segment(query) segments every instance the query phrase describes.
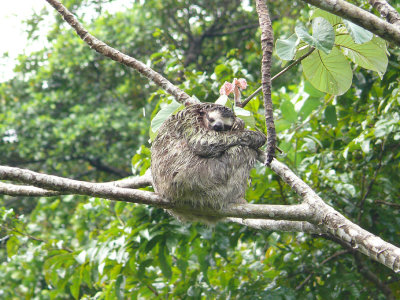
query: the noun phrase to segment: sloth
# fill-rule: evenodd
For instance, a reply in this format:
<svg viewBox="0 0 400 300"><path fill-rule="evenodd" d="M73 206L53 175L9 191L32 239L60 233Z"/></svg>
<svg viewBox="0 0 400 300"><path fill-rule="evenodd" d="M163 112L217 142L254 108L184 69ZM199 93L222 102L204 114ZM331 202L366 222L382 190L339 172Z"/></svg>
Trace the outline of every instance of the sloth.
<svg viewBox="0 0 400 300"><path fill-rule="evenodd" d="M189 106L168 118L160 128L151 148L151 169L155 192L175 204L176 208L167 211L181 222L198 221L212 226L224 218L203 215L198 212L205 208L219 210L231 204L247 203L244 198L250 171L256 161L258 150L266 141L265 135L259 131L245 130L243 121L234 115L232 110L224 106L212 103L203 103Z"/></svg>

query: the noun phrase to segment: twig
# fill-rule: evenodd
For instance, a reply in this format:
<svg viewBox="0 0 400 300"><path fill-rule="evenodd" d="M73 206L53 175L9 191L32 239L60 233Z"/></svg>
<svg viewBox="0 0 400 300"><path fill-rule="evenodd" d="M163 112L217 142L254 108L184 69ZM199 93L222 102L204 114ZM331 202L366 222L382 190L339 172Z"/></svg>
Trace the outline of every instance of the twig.
<svg viewBox="0 0 400 300"><path fill-rule="evenodd" d="M312 48L305 54L283 69L278 73L271 78L271 82L272 82L277 78L279 77L298 64L304 59L312 53L315 49L314 47L310 47ZM261 86L258 88L249 96L242 102L242 107L246 106L249 101L253 98L262 90L262 86Z"/></svg>
<svg viewBox="0 0 400 300"><path fill-rule="evenodd" d="M362 261L362 257L359 253L355 252L354 255L355 260L359 271L363 276L374 284L382 291L388 300L394 300L396 299L393 293L389 287L376 276Z"/></svg>
<svg viewBox="0 0 400 300"><path fill-rule="evenodd" d="M400 204L396 203L394 203L382 200L376 200L375 203L380 204L382 204L390 206L397 208L400 208Z"/></svg>
<svg viewBox="0 0 400 300"><path fill-rule="evenodd" d="M328 262L344 254L350 253L352 251L350 250L343 250L335 253L331 256L322 261L320 265L323 265ZM310 280L315 271L314 270L310 272L310 274L294 289L297 291L303 288L306 283Z"/></svg>
<svg viewBox="0 0 400 300"><path fill-rule="evenodd" d="M1 224L0 223L0 227L5 229L7 231L12 233L13 232L17 233L30 239L33 240L47 244L50 244L50 242L44 239L35 237L31 235L20 231L14 228L9 228L8 226ZM61 246L61 249L71 253L74 251L68 247L64 246Z"/></svg>
<svg viewBox="0 0 400 300"><path fill-rule="evenodd" d="M368 186L367 190L360 201L357 206L358 206L359 210L357 216L357 220L359 224L360 222L363 210L363 207L366 199L370 193L375 182L379 172L382 166L382 162L384 151L384 147L386 140L385 138L382 142L381 149L378 160L379 160L377 168L376 168L372 179L371 180L369 185Z"/></svg>

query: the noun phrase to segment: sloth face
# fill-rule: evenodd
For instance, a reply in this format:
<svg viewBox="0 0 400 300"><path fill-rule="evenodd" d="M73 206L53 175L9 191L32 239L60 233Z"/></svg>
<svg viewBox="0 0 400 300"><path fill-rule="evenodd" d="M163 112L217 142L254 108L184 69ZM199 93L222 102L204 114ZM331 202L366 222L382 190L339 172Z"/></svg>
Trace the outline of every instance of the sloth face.
<svg viewBox="0 0 400 300"><path fill-rule="evenodd" d="M216 131L227 131L231 129L234 123L235 119L233 114L232 113L222 112L219 110L211 110L205 114L204 119L205 125L208 129Z"/></svg>

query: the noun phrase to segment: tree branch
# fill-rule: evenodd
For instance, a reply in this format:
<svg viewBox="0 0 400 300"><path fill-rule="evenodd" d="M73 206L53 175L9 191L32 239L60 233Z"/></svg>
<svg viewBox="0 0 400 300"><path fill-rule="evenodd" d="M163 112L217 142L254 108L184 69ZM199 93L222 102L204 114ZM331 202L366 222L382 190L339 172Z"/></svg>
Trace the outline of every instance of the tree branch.
<svg viewBox="0 0 400 300"><path fill-rule="evenodd" d="M236 223L257 229L263 230L274 231L299 232L311 233L316 234L320 234L322 233L321 229L314 225L308 222L302 221L275 220L248 219L236 218L227 218L228 221Z"/></svg>
<svg viewBox="0 0 400 300"><path fill-rule="evenodd" d="M329 233L340 240L350 244L355 249L365 254L371 258L387 266L396 272L400 272L400 249L363 229L359 226L351 222L338 212L328 205L304 182L299 178L284 164L274 159L271 163L270 167L276 173L287 183L288 183L295 192L303 198L303 203L308 204L313 212L313 218L308 221L314 224L318 224L321 229ZM260 158L263 162L266 157L266 153L261 153Z"/></svg>
<svg viewBox="0 0 400 300"><path fill-rule="evenodd" d="M194 209L190 206L186 207L178 206L152 192L120 187L119 182L103 183L93 183L69 179L51 175L43 174L24 169L4 166L0 166L0 179L21 182L35 186L33 187L22 186L25 189L33 189L26 194L32 196L55 196L54 191L60 192L57 194L72 194L93 196L112 200L152 205L163 208L178 208L183 211ZM203 209L200 213L209 216L252 218L279 219L303 221L312 218L311 212L305 204L287 206L283 205L264 205L244 204L242 205L233 205L221 210ZM128 183L124 180L122 186ZM15 188L18 185L10 185ZM16 193L11 194L16 196Z"/></svg>
<svg viewBox="0 0 400 300"><path fill-rule="evenodd" d="M177 101L186 105L197 103L199 102L191 97L182 90L174 85L160 74L150 68L140 61L121 52L107 45L93 36L82 26L71 12L67 9L57 0L45 0L51 5L60 13L64 19L77 33L81 39L97 52L118 62L134 69L152 81L164 90L173 96L174 96Z"/></svg>
<svg viewBox="0 0 400 300"><path fill-rule="evenodd" d="M305 2L320 8L331 13L349 20L354 23L364 28L386 40L400 45L400 29L396 26L387 22L372 14L354 5L342 0L302 0Z"/></svg>
<svg viewBox="0 0 400 300"><path fill-rule="evenodd" d="M369 2L381 15L383 17L390 23L394 25L399 29L400 29L400 16L398 12L391 6L390 6L388 2L384 0L369 0Z"/></svg>
<svg viewBox="0 0 400 300"><path fill-rule="evenodd" d="M262 76L262 86L267 132L267 154L266 165L269 165L275 155L276 143L276 137L275 126L273 118L273 108L271 96L271 69L273 46L273 32L268 10L264 0L256 0L256 9L258 14L261 31L261 45L263 53L261 70Z"/></svg>

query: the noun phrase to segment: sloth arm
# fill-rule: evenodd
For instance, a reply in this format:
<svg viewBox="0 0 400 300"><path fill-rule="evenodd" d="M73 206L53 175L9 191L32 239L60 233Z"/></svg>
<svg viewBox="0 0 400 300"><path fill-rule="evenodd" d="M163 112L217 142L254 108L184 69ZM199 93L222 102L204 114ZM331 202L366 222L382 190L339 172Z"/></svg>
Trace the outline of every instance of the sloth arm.
<svg viewBox="0 0 400 300"><path fill-rule="evenodd" d="M258 131L244 130L239 131L224 131L220 132L212 131L208 131L202 134L196 134L186 138L187 143L189 147L193 152L195 154L202 157L217 157L230 148L238 145L247 147L252 148L256 150L264 144L266 140L266 138L264 134Z"/></svg>

